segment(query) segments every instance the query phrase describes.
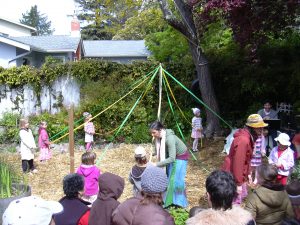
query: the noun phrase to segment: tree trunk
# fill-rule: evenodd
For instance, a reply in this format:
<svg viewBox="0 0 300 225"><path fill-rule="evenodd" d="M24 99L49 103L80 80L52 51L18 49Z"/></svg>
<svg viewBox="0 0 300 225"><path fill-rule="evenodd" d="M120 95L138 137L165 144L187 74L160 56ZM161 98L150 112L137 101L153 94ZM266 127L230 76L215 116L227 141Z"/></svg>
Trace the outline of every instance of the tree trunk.
<svg viewBox="0 0 300 225"><path fill-rule="evenodd" d="M192 9L192 7L187 4L182 0L174 0L175 5L179 12L182 20L178 20L171 10L168 4L168 0L158 0L162 11L164 15L164 17L171 26L183 34L188 40L194 63L197 71L197 75L199 80L199 85L202 98L203 102L212 110L210 110L205 107L207 118L207 125L205 131L207 137L211 136L216 132L220 132L220 126L219 119L213 112L219 114L219 110L215 93L213 87L207 59L205 57L202 53L199 45L197 31L195 25Z"/></svg>
<svg viewBox="0 0 300 225"><path fill-rule="evenodd" d="M201 94L202 99L205 104L211 108L211 110L210 110L205 107L206 116L207 120L207 124L205 129L205 133L207 137L211 137L214 133L219 133L220 131L220 123L218 117L211 111L212 109L215 113L219 114L219 109L216 97L212 83L211 76L209 69L209 65L207 60L206 58L201 51L200 49L198 53L197 47L190 43L191 44L189 44L192 55L193 60L196 68L198 80L199 80L199 86Z"/></svg>

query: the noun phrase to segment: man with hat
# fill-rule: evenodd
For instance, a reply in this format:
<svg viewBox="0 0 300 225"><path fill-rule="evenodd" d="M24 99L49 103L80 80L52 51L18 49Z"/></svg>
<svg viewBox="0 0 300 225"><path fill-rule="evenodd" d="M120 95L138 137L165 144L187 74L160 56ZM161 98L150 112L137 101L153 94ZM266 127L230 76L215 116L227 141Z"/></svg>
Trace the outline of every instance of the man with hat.
<svg viewBox="0 0 300 225"><path fill-rule="evenodd" d="M247 195L247 186L246 184L248 180L248 176L250 172L251 166L250 162L252 157L255 140L261 135L264 127L269 126L264 122L262 118L259 114L251 114L247 119L246 126L236 131L234 135L234 139L231 145L230 149L229 154L225 159L225 161L222 167L225 170L231 172L235 180L237 187L238 195L234 202L236 204L240 204Z"/></svg>

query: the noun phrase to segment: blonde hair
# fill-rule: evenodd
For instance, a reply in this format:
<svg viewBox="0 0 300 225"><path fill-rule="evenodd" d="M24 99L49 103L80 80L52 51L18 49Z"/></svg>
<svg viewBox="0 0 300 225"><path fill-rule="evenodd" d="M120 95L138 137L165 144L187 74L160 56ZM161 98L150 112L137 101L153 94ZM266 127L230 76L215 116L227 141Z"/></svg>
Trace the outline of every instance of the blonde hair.
<svg viewBox="0 0 300 225"><path fill-rule="evenodd" d="M19 124L20 128L24 128L26 123L28 123L28 119L23 118L21 119L20 120Z"/></svg>
<svg viewBox="0 0 300 225"><path fill-rule="evenodd" d="M46 121L45 121L41 121L39 125L40 127L48 124L47 123Z"/></svg>

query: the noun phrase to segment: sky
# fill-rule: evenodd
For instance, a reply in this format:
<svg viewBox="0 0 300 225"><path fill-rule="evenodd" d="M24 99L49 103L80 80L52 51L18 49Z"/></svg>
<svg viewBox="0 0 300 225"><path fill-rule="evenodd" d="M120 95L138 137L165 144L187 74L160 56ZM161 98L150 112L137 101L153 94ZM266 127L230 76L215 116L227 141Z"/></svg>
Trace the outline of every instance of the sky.
<svg viewBox="0 0 300 225"><path fill-rule="evenodd" d="M0 17L8 19L17 22L22 18L22 13L25 13L30 10L31 6L37 5L37 8L40 13L45 15L48 17L48 21L51 21L51 28L55 29L54 35L70 35L72 17L67 15L73 15L75 9L75 5L73 0L0 0Z"/></svg>

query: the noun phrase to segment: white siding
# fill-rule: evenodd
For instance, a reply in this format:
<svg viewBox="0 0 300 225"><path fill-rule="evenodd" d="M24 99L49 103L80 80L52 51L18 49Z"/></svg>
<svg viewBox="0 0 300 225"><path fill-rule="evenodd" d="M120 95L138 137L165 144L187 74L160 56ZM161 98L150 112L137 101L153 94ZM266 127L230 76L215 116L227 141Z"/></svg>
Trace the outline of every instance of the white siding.
<svg viewBox="0 0 300 225"><path fill-rule="evenodd" d="M0 41L0 50L1 48L0 55L0 66L6 68L14 66L16 66L16 61L14 61L9 64L9 61L14 58L16 57L16 47L2 43Z"/></svg>
<svg viewBox="0 0 300 225"><path fill-rule="evenodd" d="M29 28L23 27L19 25L12 23L11 22L0 19L0 33L10 36L18 37L19 36L31 36L31 30Z"/></svg>

